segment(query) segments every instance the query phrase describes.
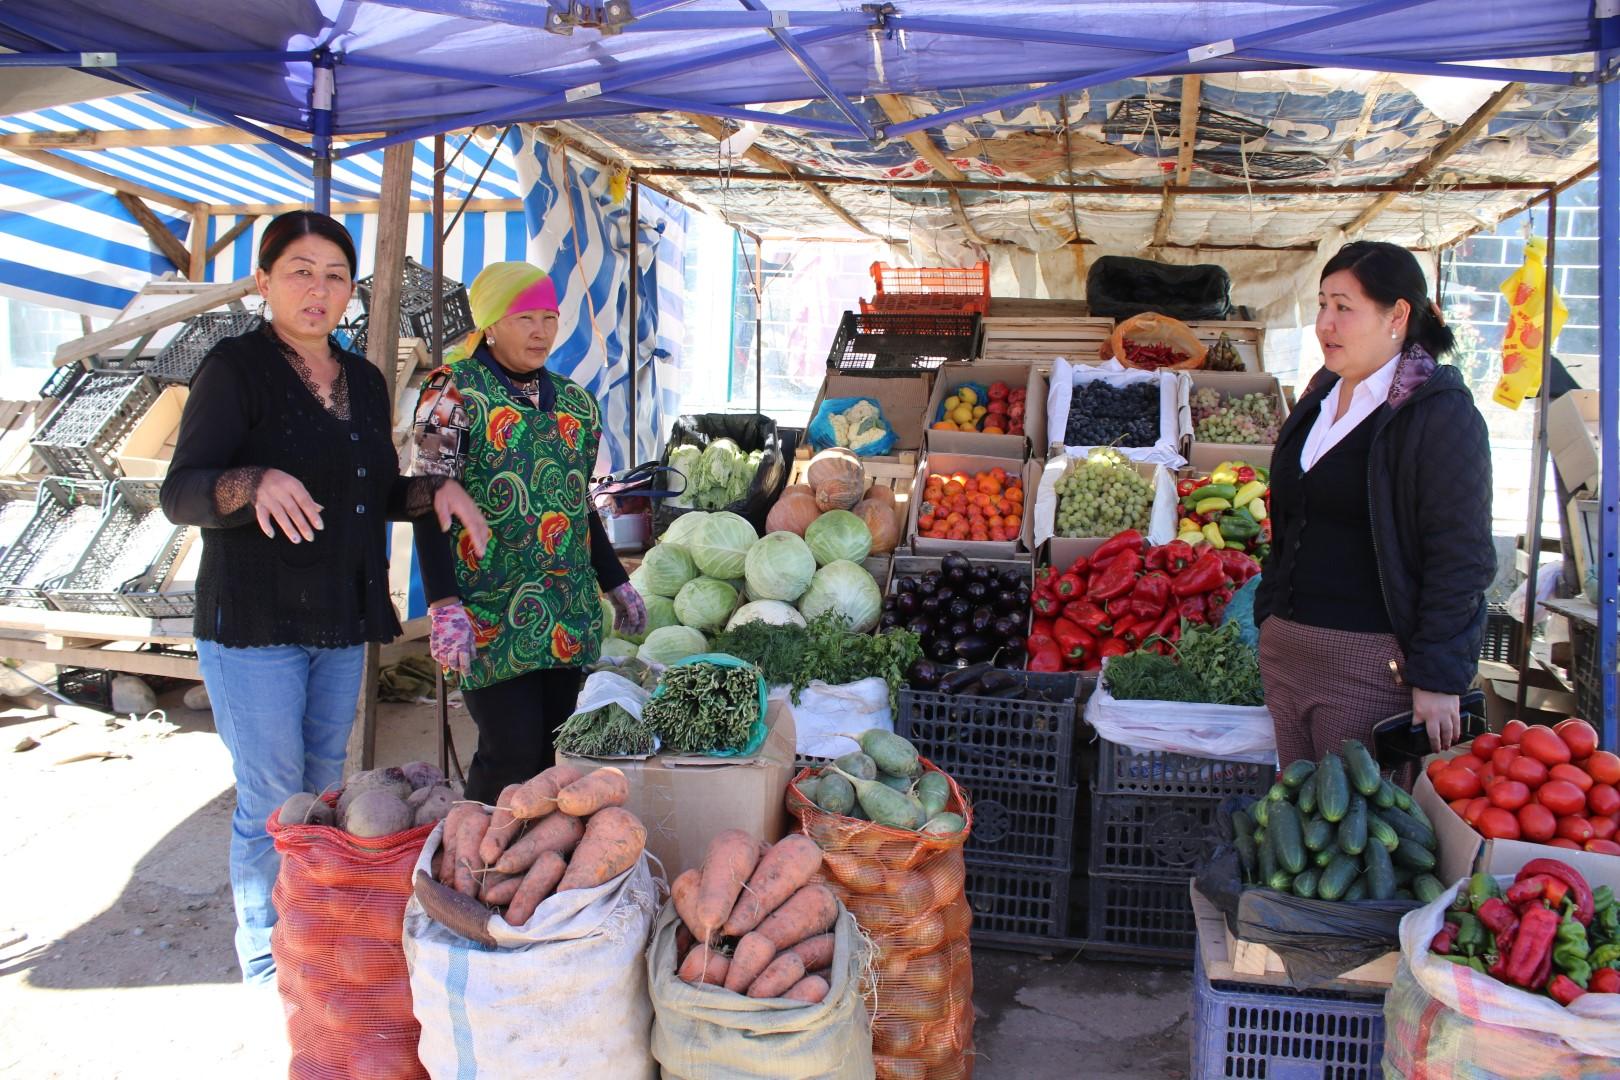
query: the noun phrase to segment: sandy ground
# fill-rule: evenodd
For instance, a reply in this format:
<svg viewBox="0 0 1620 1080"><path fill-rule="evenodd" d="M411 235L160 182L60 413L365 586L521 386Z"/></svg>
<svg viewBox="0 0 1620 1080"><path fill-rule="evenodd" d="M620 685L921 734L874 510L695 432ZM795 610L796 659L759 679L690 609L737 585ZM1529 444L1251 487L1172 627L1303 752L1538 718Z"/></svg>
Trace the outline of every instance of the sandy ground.
<svg viewBox="0 0 1620 1080"><path fill-rule="evenodd" d="M273 990L242 987L232 947L234 916L225 873L233 792L229 760L207 713L190 712L173 693L164 698L172 731L143 723L113 729L99 723L71 724L33 709L0 712L0 788L8 792L6 823L0 837L0 1032L0 1076L36 1078L266 1078L286 1076L287 1054L279 1000ZM1171 1080L1187 1075L1189 971L976 950L978 1076L983 1080L1042 1080L1074 1077ZM379 761L392 762L437 756L433 708L388 704L380 722ZM469 722L457 711L454 722L464 763L474 741ZM26 736L40 744L24 752L11 751ZM110 752L121 757L71 760Z"/></svg>

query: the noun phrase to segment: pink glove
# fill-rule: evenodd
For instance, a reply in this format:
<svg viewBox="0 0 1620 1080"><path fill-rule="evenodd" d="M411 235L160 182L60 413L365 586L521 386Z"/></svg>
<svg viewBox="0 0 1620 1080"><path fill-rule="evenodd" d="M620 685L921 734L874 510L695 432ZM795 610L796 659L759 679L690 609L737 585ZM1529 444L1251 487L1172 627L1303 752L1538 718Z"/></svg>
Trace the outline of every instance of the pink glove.
<svg viewBox="0 0 1620 1080"><path fill-rule="evenodd" d="M430 654L443 668L464 675L468 673L476 652L473 624L464 607L460 603L431 608Z"/></svg>
<svg viewBox="0 0 1620 1080"><path fill-rule="evenodd" d="M609 592L608 598L615 611L616 616L614 629L621 635L636 635L642 633L646 626L647 616L644 600L631 584L625 583Z"/></svg>

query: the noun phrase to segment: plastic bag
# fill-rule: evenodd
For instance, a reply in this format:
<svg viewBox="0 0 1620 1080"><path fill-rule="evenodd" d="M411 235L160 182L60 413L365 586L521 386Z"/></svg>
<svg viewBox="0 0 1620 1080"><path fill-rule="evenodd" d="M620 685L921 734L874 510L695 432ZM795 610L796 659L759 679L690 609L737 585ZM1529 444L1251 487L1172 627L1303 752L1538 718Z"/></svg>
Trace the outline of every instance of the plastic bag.
<svg viewBox="0 0 1620 1080"><path fill-rule="evenodd" d="M1222 625L1237 623L1239 630L1239 634L1243 642L1258 653L1259 649L1259 629L1254 620L1254 604L1261 580L1261 575L1257 574L1233 594L1227 605L1222 621Z"/></svg>
<svg viewBox="0 0 1620 1080"><path fill-rule="evenodd" d="M987 384L969 381L950 384L948 389L943 395L939 407L930 415L926 416L927 426L946 420L945 411L945 400L958 395L959 391L965 388L970 389L974 392L977 404L987 405L989 400L988 388Z"/></svg>
<svg viewBox="0 0 1620 1080"><path fill-rule="evenodd" d="M331 825L279 825L279 809L266 824L282 862L271 899L279 915L270 940L293 1053L288 1075L295 1080L401 1080L428 1076L417 1056L420 1029L412 1010L412 993L401 937L405 909L412 892L413 869L434 826L424 826L376 839L359 839Z"/></svg>
<svg viewBox="0 0 1620 1080"><path fill-rule="evenodd" d="M1093 316L1123 319L1145 312L1156 312L1185 320L1226 319L1231 315L1230 276L1223 267L1216 265L1173 265L1124 256L1103 256L1093 262L1087 274L1086 295L1089 312Z"/></svg>
<svg viewBox="0 0 1620 1080"><path fill-rule="evenodd" d="M845 684L833 685L814 680L803 690L797 703L792 702L789 686L783 685L771 688L769 699L786 703L794 718L797 741L797 753L802 757L833 758L850 752L855 748L843 733L857 734L873 728L893 732L893 716L889 706L889 692L887 682L878 676Z"/></svg>
<svg viewBox="0 0 1620 1080"><path fill-rule="evenodd" d="M630 869L600 886L557 893L544 900L522 927L513 927L493 913L487 925L499 948L483 948L433 920L413 898L405 911L403 938L415 1015L421 1024L420 1055L429 1075L436 1078L496 1078L578 1075L597 1080L654 1080L658 1073L650 1052L651 1008L641 959L658 906L658 885L645 854ZM441 824L424 847L414 869L429 871L442 834Z"/></svg>
<svg viewBox="0 0 1620 1080"><path fill-rule="evenodd" d="M1099 364L1086 363L1072 364L1061 357L1054 361L1049 383L1047 405L1049 437L1053 446L1064 444L1070 407L1076 387L1091 381L1102 380L1118 387L1146 381L1158 383L1161 391L1160 432L1158 441L1147 447L1116 447L1119 454L1130 460L1162 464L1170 468L1180 468L1186 463L1180 452L1183 433L1191 430L1190 395L1190 379L1182 373L1171 371L1146 371L1128 370L1116 361Z"/></svg>
<svg viewBox="0 0 1620 1080"><path fill-rule="evenodd" d="M892 453L897 442L897 435L882 413L881 403L870 396L824 399L805 431L812 447L817 451L835 447L845 447L860 456L886 455ZM839 439L831 419L835 416L840 416L864 401L871 405L878 413L874 423L881 433L879 437L858 447L848 445L848 441Z"/></svg>
<svg viewBox="0 0 1620 1080"><path fill-rule="evenodd" d="M1385 1076L1403 1080L1504 1080L1526 1077L1592 1080L1620 1075L1620 995L1588 993L1566 1007L1430 953L1428 947L1463 881L1459 882L1430 904L1410 912L1400 924L1402 960L1385 1003L1386 1039L1384 1057Z"/></svg>
<svg viewBox="0 0 1620 1080"><path fill-rule="evenodd" d="M835 944L827 997L819 1004L798 1004L776 999L756 999L722 989L689 985L676 975L677 915L668 903L658 918L646 959L646 975L654 1012L652 1052L661 1067L663 1080L870 1080L874 1075L870 1022L862 996L861 979L869 950L850 912L843 910L833 928Z"/></svg>
<svg viewBox="0 0 1620 1080"><path fill-rule="evenodd" d="M709 413L679 416L673 424L662 461L667 466L674 448L690 444L704 449L718 438L730 438L745 452L762 451L763 455L746 497L723 508L744 517L762 534L765 530L765 517L786 484L796 443L793 438L779 431L774 419L756 414ZM661 535L675 519L691 509L674 506L674 499L656 499L654 511L654 535Z"/></svg>
<svg viewBox="0 0 1620 1080"><path fill-rule="evenodd" d="M1202 367L1208 350L1184 323L1176 319L1153 313L1144 313L1122 321L1115 328L1108 345L1112 357L1128 368L1142 370L1190 370ZM1127 344L1163 346L1183 355L1184 359L1172 365L1148 366L1132 362Z"/></svg>
<svg viewBox="0 0 1620 1080"><path fill-rule="evenodd" d="M1104 739L1142 751L1157 750L1273 765L1276 760L1275 732L1271 716L1265 706L1254 707L1139 700L1122 701L1113 697L1101 680L1085 705L1083 717Z"/></svg>
<svg viewBox="0 0 1620 1080"><path fill-rule="evenodd" d="M874 976L867 1004L873 1017L872 1040L878 1080L963 1080L972 1076L973 978L969 934L973 914L965 893L963 848L972 826L971 808L953 779L945 809L962 815L967 825L959 834L942 836L928 835L825 812L802 796L797 784L812 774L807 768L787 788L787 808L823 850L826 881L875 946ZM941 771L924 759L925 771Z"/></svg>

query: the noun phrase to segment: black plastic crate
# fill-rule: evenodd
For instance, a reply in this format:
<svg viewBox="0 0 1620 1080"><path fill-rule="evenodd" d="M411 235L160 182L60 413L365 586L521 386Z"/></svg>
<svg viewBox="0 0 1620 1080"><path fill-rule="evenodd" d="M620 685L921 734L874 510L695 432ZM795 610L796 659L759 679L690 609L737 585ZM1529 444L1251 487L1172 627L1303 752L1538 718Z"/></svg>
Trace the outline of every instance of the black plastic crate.
<svg viewBox="0 0 1620 1080"><path fill-rule="evenodd" d="M1078 717L1077 682L1075 675L1013 672L1027 688L1058 700L1025 700L945 694L939 692L901 689L896 731L916 745L921 753L962 783L992 782L1067 785L1074 781L1072 766L1074 732Z"/></svg>
<svg viewBox="0 0 1620 1080"><path fill-rule="evenodd" d="M56 368L41 387L38 396L42 399L59 399L66 395L82 378L88 370L82 361L75 362Z"/></svg>
<svg viewBox="0 0 1620 1080"><path fill-rule="evenodd" d="M161 380L189 384L206 356L221 340L249 332L259 327L263 320L257 312L228 310L202 313L188 320L156 357L142 365L147 374Z"/></svg>
<svg viewBox="0 0 1620 1080"><path fill-rule="evenodd" d="M980 315L903 313L868 314L845 311L825 364L829 373L902 376L938 369L944 362L976 359L979 354L983 335Z"/></svg>
<svg viewBox="0 0 1620 1080"><path fill-rule="evenodd" d="M1066 870L1071 866L1077 787L1010 783L1004 784L962 784L973 811L973 827L965 848L965 855L983 864Z"/></svg>
<svg viewBox="0 0 1620 1080"><path fill-rule="evenodd" d="M974 914L971 934L975 941L987 944L1026 945L1063 939L1068 935L1071 876L1069 871L1043 871L984 865L969 858L966 864L965 891Z"/></svg>
<svg viewBox="0 0 1620 1080"><path fill-rule="evenodd" d="M1089 870L1094 873L1125 874L1186 882L1192 877L1199 863L1211 856L1217 841L1214 826L1219 799L1094 793L1091 803Z"/></svg>
<svg viewBox="0 0 1620 1080"><path fill-rule="evenodd" d="M1159 751L1141 751L1104 739L1099 739L1096 790L1100 792L1223 798L1233 795L1260 795L1268 790L1275 778L1275 766Z"/></svg>
<svg viewBox="0 0 1620 1080"><path fill-rule="evenodd" d="M1576 703L1576 715L1591 722L1595 727L1601 728L1603 715L1602 698L1604 667L1599 661L1599 633L1595 625L1571 619L1569 624L1571 643L1571 659L1570 676ZM1610 667L1615 663L1611 657Z"/></svg>
<svg viewBox="0 0 1620 1080"><path fill-rule="evenodd" d="M158 502L162 481L125 479L111 484L111 498L99 527L76 565L48 589L48 597L59 610L103 614L147 614L130 606L126 593L154 594L181 552L186 527L169 521ZM172 600L181 601L185 594L175 594Z"/></svg>
<svg viewBox="0 0 1620 1080"><path fill-rule="evenodd" d="M1095 874L1089 876L1088 935L1092 950L1131 959L1188 963L1196 950L1196 927L1186 878L1174 880Z"/></svg>
<svg viewBox="0 0 1620 1080"><path fill-rule="evenodd" d="M105 485L52 477L41 481L32 516L0 560L0 604L37 609L49 609L46 589L75 566L88 547L101 521L106 493Z"/></svg>
<svg viewBox="0 0 1620 1080"><path fill-rule="evenodd" d="M401 273L400 314L399 336L420 338L430 343L434 342L432 309L433 293L433 271L414 260L406 258ZM445 276L442 283L444 335L441 347L446 350L476 329L467 290L461 282ZM366 277L357 282L359 295L368 317L373 294L374 277ZM363 355L366 345L367 327L357 329L352 350Z"/></svg>
<svg viewBox="0 0 1620 1080"><path fill-rule="evenodd" d="M97 371L89 373L70 390L36 433L31 445L54 474L78 479L111 480L121 475L115 456L124 439L158 397L157 385L150 377L140 374Z"/></svg>
<svg viewBox="0 0 1620 1080"><path fill-rule="evenodd" d="M1523 640L1523 625L1509 611L1505 605L1493 603L1489 605L1485 630L1480 656L1480 660L1517 665Z"/></svg>
<svg viewBox="0 0 1620 1080"><path fill-rule="evenodd" d="M111 690L112 672L102 669L59 667L56 682L57 693L77 704L106 711L111 708Z"/></svg>

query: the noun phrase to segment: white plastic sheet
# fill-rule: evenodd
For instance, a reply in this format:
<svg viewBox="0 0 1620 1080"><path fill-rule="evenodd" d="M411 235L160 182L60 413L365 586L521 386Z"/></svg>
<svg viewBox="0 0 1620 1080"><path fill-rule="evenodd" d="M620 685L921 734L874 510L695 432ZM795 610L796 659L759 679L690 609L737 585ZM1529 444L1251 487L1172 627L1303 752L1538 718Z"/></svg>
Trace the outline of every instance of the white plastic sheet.
<svg viewBox="0 0 1620 1080"><path fill-rule="evenodd" d="M1101 682L1086 703L1083 717L1103 738L1139 751L1164 751L1272 765L1277 760L1273 721L1265 706L1249 707L1161 701L1123 701L1115 699Z"/></svg>
<svg viewBox="0 0 1620 1080"><path fill-rule="evenodd" d="M1079 448L1065 448L1062 454L1050 457L1042 472L1037 490L1032 529L1033 542L1037 547L1056 534L1056 519L1059 500L1055 485L1068 471L1073 463L1086 457L1088 450ZM1177 502L1174 482L1168 470L1162 465L1154 465L1153 472L1154 501L1151 508L1148 538L1155 545L1167 544L1176 538Z"/></svg>
<svg viewBox="0 0 1620 1080"><path fill-rule="evenodd" d="M791 701L789 688L784 685L770 688L770 699L785 702L793 714L797 736L797 753L802 757L832 758L851 752L858 747L842 734L858 734L872 728L893 732L893 716L889 706L888 684L881 678L873 677L849 683L834 685L814 680L802 691L797 705Z"/></svg>
<svg viewBox="0 0 1620 1080"><path fill-rule="evenodd" d="M1057 358L1050 377L1047 403L1049 440L1053 446L1063 445L1072 398L1076 388L1090 382L1101 381L1119 387L1143 383L1156 383L1160 389L1160 437L1155 444L1145 447L1118 447L1119 452L1128 459L1179 468L1186 463L1180 452L1184 436L1190 433L1190 379L1178 371L1143 371L1126 368L1117 361L1072 364L1064 358Z"/></svg>

